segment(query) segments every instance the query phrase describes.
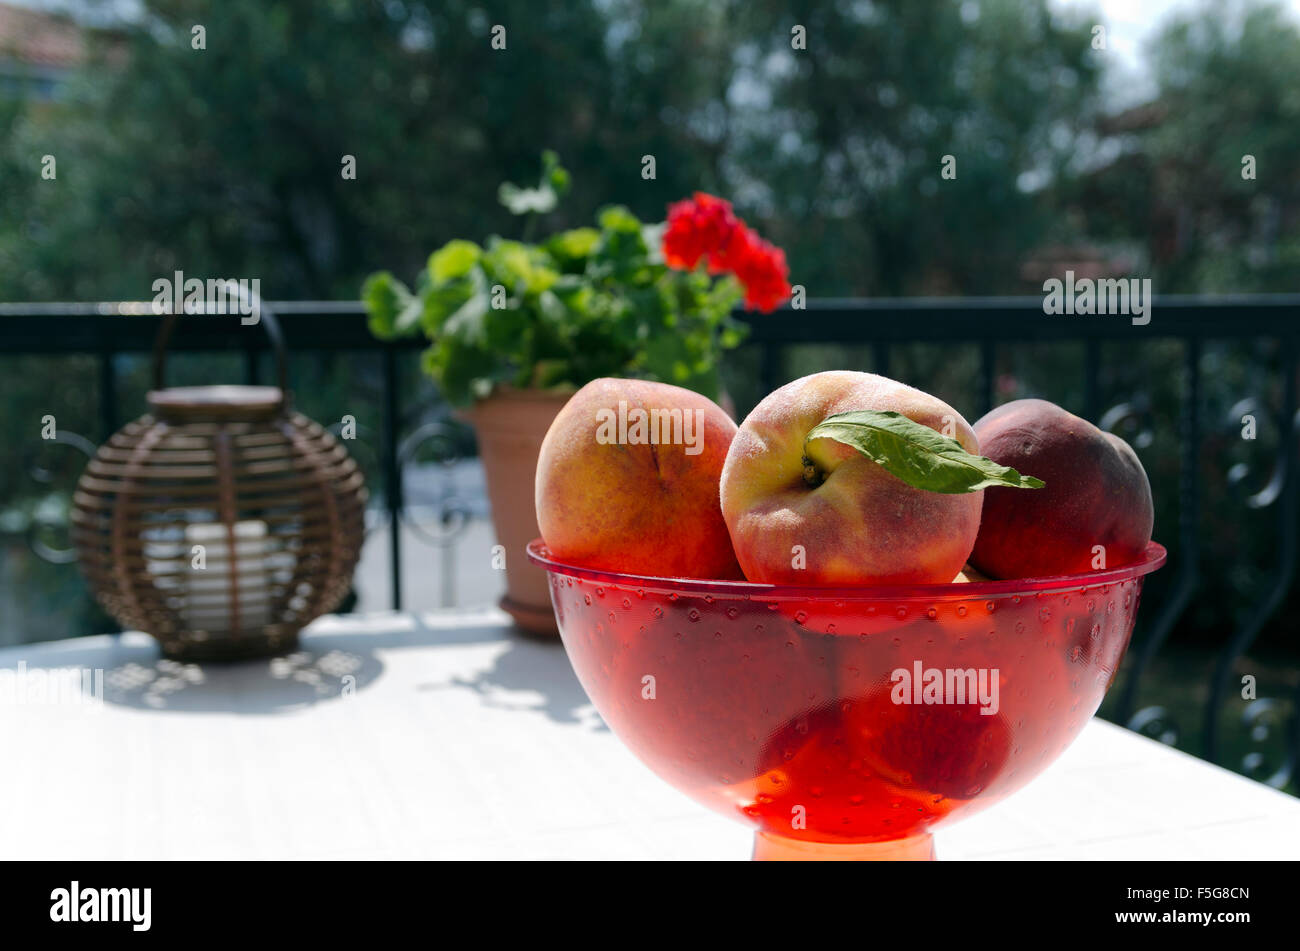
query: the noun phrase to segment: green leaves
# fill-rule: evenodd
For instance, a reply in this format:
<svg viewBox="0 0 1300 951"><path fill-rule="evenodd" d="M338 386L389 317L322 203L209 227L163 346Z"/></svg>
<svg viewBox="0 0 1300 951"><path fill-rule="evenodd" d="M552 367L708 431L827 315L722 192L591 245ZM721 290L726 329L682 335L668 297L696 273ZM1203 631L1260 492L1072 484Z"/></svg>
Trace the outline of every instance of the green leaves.
<svg viewBox="0 0 1300 951"><path fill-rule="evenodd" d="M510 293L524 295L538 294L552 287L560 277L553 260L543 249L519 242L494 237L488 243L488 249L481 259L481 264L490 284L500 284Z"/></svg>
<svg viewBox="0 0 1300 951"><path fill-rule="evenodd" d="M561 232L547 241L545 247L550 253L563 262L582 262L594 252L601 240L601 232L594 228L587 227Z"/></svg>
<svg viewBox="0 0 1300 951"><path fill-rule="evenodd" d="M967 452L960 443L897 412L864 410L835 414L812 428L805 440L805 446L816 438L830 438L855 449L913 487L945 494L963 494L989 487L1042 488L1045 483L1033 477L1023 476L1013 469Z"/></svg>
<svg viewBox="0 0 1300 951"><path fill-rule="evenodd" d="M599 376L636 376L686 386L713 398L717 395L719 354L739 344L748 328L730 315L743 293L734 279L668 269L660 253L661 224L644 224L626 207L612 206L600 210L595 226L562 231L536 244L492 236L483 245L454 239L432 253L412 292L386 271L370 276L362 290L372 332L383 340L423 333L431 342L422 364L452 404L463 405L489 394L494 386L576 388ZM537 188L502 187L502 198L513 211L546 212L569 187L568 174L548 151Z"/></svg>
<svg viewBox="0 0 1300 951"><path fill-rule="evenodd" d="M389 272L383 271L371 275L362 287L362 300L369 314L368 326L374 336L383 340L389 340L410 334L419 326L423 305L420 299L411 294L409 290Z"/></svg>
<svg viewBox="0 0 1300 951"><path fill-rule="evenodd" d="M465 240L452 240L430 256L428 264L429 275L436 284L468 274L481 257L482 252L478 245Z"/></svg>

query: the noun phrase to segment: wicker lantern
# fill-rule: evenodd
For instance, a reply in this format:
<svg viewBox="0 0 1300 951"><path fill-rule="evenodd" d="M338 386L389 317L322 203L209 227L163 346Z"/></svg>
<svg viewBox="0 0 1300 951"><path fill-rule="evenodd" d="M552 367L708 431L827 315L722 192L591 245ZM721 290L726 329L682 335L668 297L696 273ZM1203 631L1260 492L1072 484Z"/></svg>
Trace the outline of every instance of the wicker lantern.
<svg viewBox="0 0 1300 951"><path fill-rule="evenodd" d="M279 386L163 387L165 352L177 315L166 317L153 351L155 390L147 394L151 413L124 427L99 449L79 481L74 498L72 530L80 564L99 603L124 626L140 629L158 638L167 657L190 660L238 659L292 651L302 626L334 608L347 593L363 539L366 492L361 472L340 443L319 425L290 409L284 348L274 316L264 308L260 314L275 349Z"/></svg>

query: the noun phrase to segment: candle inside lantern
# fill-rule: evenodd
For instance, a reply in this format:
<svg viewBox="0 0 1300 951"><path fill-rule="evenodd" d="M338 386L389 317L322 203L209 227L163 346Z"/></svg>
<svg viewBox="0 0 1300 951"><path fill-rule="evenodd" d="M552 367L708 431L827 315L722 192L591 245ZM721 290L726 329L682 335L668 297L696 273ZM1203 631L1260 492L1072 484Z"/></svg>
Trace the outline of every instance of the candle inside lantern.
<svg viewBox="0 0 1300 951"><path fill-rule="evenodd" d="M186 563L186 599L183 614L188 629L212 632L249 631L269 625L271 619L270 562L266 523L258 519L235 522L233 528L234 543L233 558L231 548L231 533L225 523L188 524L185 529L186 545L190 555ZM194 546L202 546L201 558Z"/></svg>

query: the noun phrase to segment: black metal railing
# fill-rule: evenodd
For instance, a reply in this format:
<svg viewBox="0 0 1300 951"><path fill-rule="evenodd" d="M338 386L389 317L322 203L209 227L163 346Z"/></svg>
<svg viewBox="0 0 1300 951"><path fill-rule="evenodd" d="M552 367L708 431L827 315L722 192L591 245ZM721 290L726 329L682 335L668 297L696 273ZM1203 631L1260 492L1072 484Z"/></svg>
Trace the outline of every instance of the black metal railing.
<svg viewBox="0 0 1300 951"><path fill-rule="evenodd" d="M1297 368L1300 364L1300 295L1155 298L1149 324L1137 327L1125 316L1046 316L1041 298L816 300L801 312L740 316L749 323L756 393L766 393L787 381L788 353L803 344L863 348L876 372L888 373L897 347L914 344L975 347L974 392L980 414L995 405L1000 354L1025 343L1069 343L1082 345L1077 381L1084 416L1108 428L1142 411L1137 393L1121 393L1119 402L1107 408L1102 383L1104 346L1118 344L1139 349L1158 339L1178 348L1177 532L1159 531L1172 553L1161 600L1143 612L1112 716L1134 729L1170 741L1176 732L1164 707L1138 705L1146 672L1195 603L1202 580L1202 446L1215 427L1206 428L1203 361L1210 341L1258 341L1274 347L1275 367L1255 380L1252 393L1273 393L1277 442L1270 480L1246 505L1278 511L1278 553L1263 593L1253 592L1243 621L1223 639L1210 675L1200 731L1203 755L1222 763L1224 711L1239 662L1269 623L1277 619L1294 584L1300 545L1300 475L1297 470L1300 421L1297 405ZM0 304L0 354L94 355L98 362L99 440L124 423L118 401L117 356L151 350L159 320L148 303ZM379 448L384 513L390 533L393 607L402 607L400 526L403 515L404 420L399 382L400 360L425 344L417 338L384 344L369 335L361 306L350 302L280 302L270 304L295 352L378 354L382 371L382 432ZM1289 699L1255 698L1239 719L1258 740L1289 703L1281 763L1272 771L1231 763L1280 787L1293 780L1300 762L1300 686ZM242 332L237 318L195 320L174 347L184 352L243 352L248 382L257 382L264 335ZM1156 485L1157 496L1174 491L1174 486Z"/></svg>

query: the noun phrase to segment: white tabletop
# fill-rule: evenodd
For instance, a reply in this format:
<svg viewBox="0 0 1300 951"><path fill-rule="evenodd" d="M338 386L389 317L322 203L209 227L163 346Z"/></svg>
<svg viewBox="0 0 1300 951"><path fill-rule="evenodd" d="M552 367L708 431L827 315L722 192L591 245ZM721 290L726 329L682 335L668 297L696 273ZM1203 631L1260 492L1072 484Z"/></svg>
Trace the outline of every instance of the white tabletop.
<svg viewBox="0 0 1300 951"><path fill-rule="evenodd" d="M161 661L154 641L139 633L61 641L0 650L0 670L58 668L103 669L105 702L98 704L0 702L6 768L0 787L0 859L434 858L439 859L747 859L751 834L739 824L701 808L653 775L603 726L573 675L560 645L524 639L510 631L503 614L476 612L325 617L304 634L302 651L286 659L200 668ZM1095 719L1063 757L1020 793L935 835L940 859L1300 858L1300 801Z"/></svg>

